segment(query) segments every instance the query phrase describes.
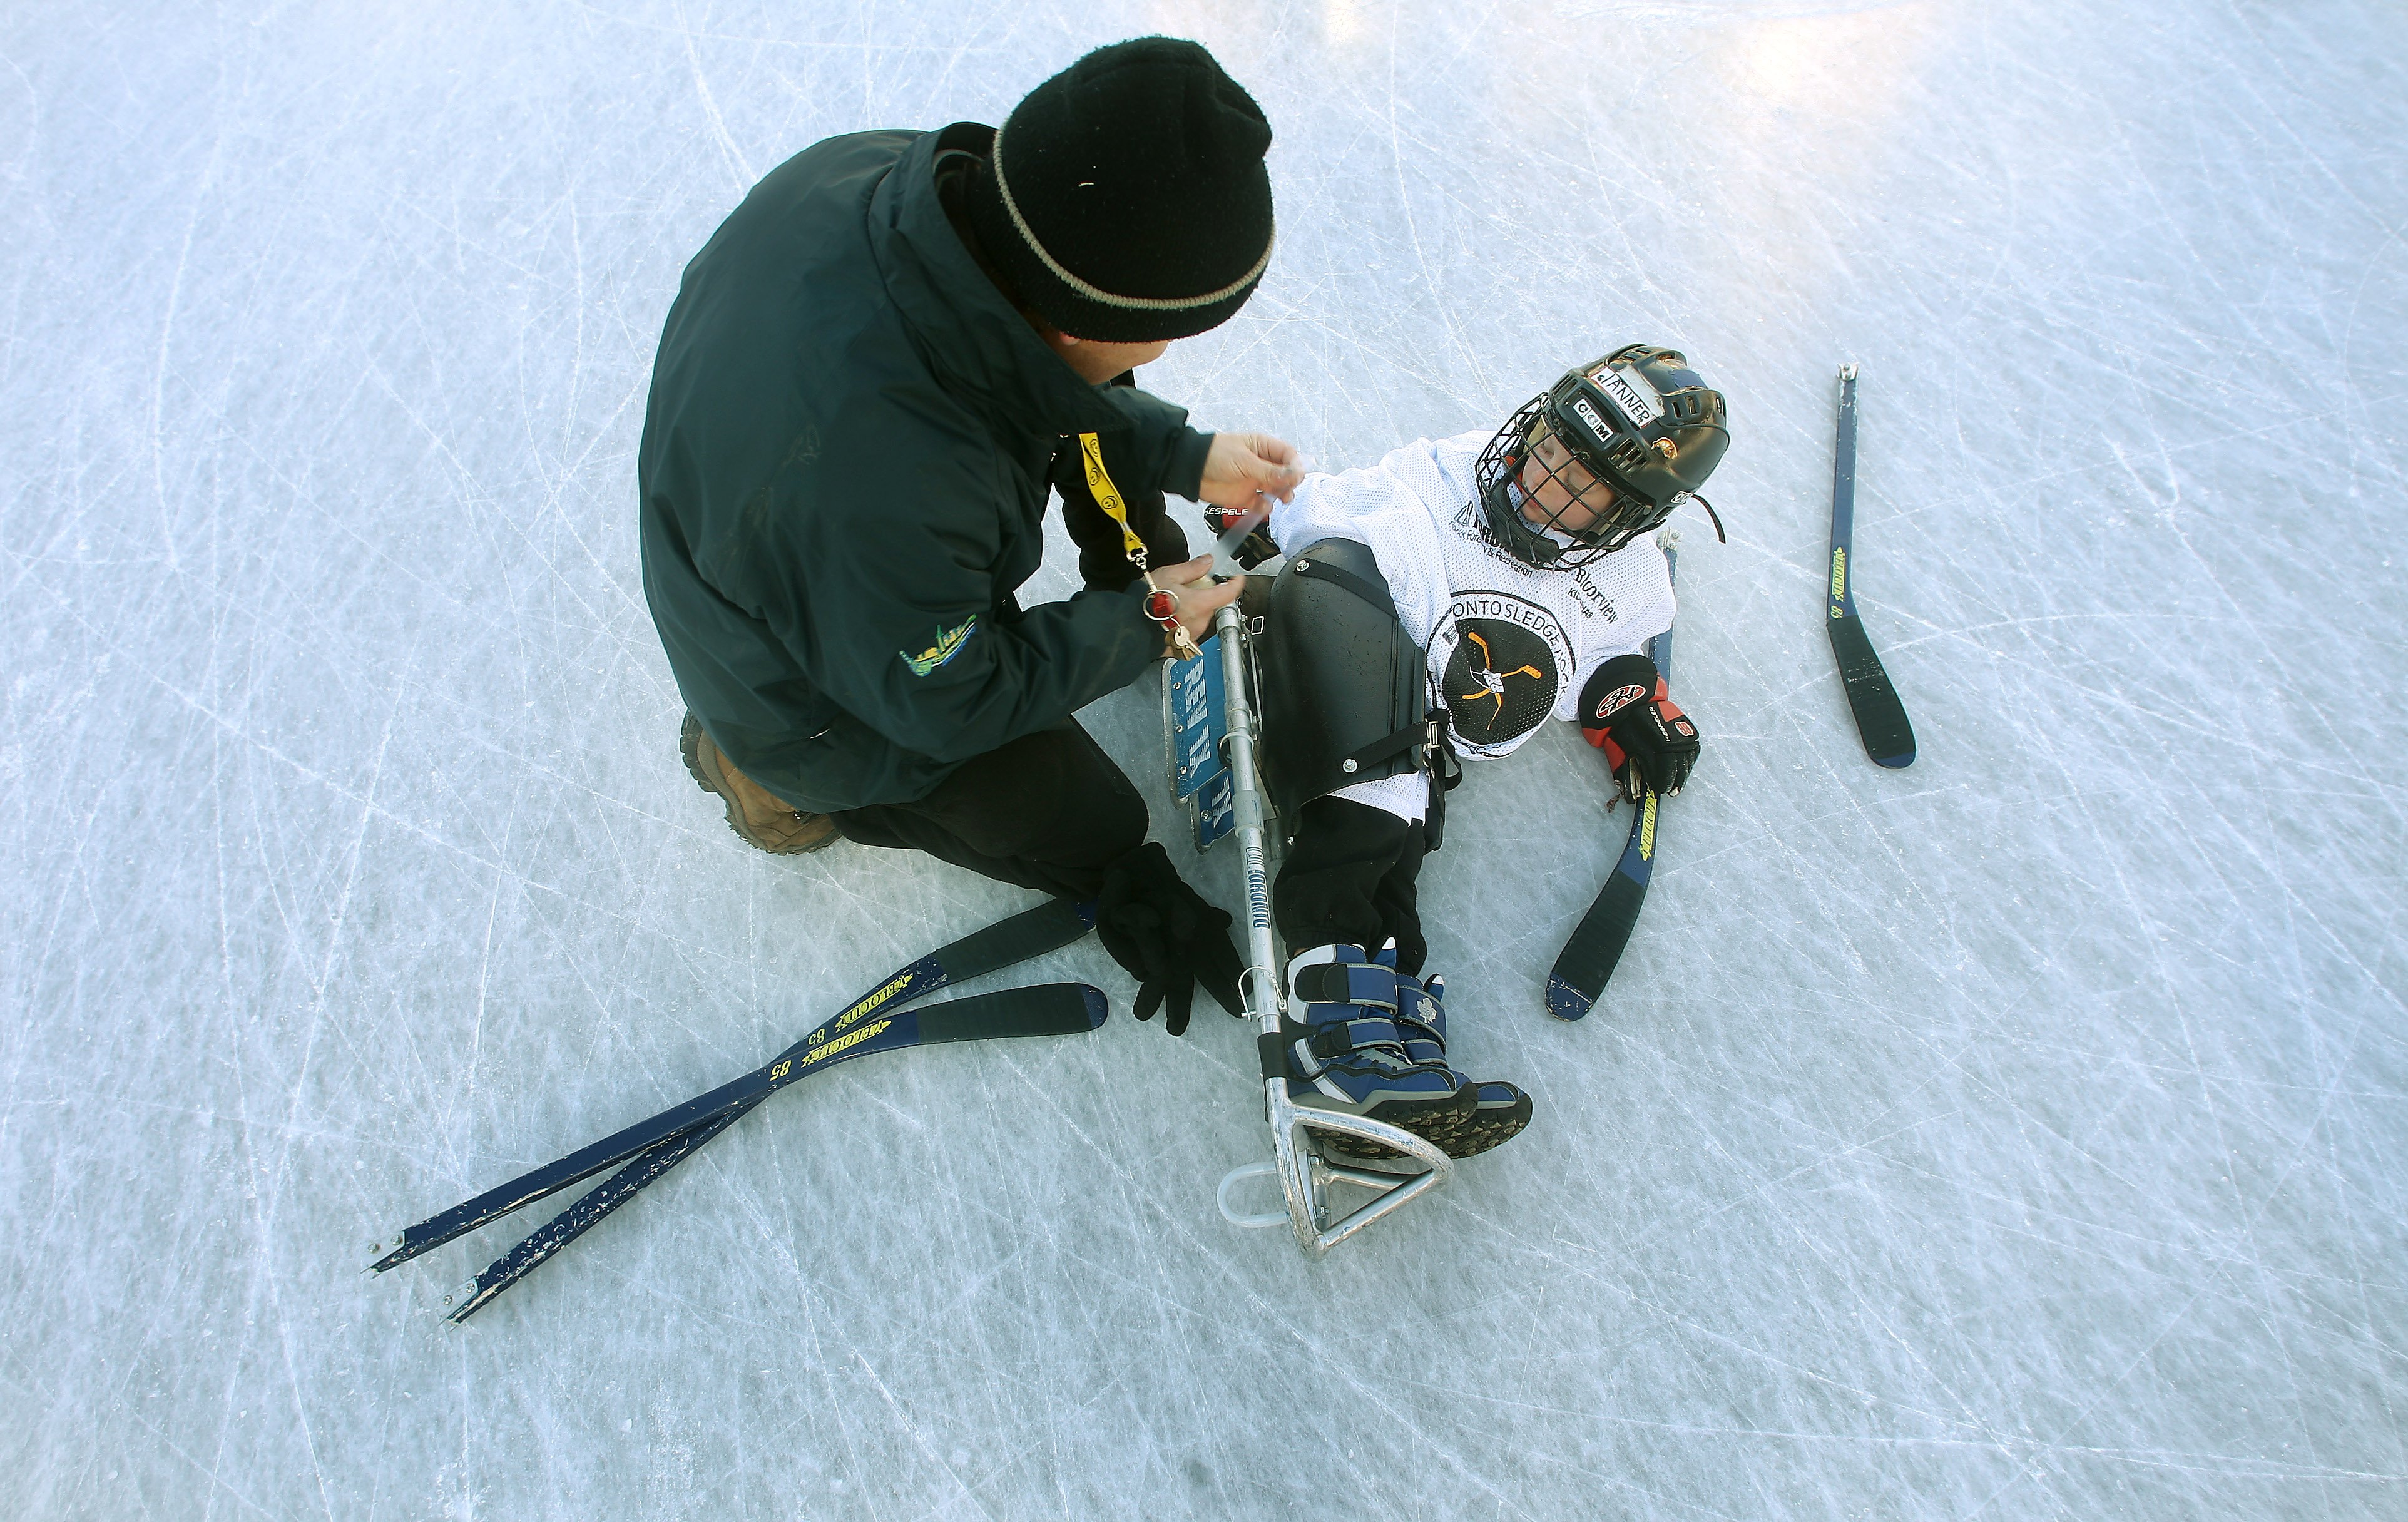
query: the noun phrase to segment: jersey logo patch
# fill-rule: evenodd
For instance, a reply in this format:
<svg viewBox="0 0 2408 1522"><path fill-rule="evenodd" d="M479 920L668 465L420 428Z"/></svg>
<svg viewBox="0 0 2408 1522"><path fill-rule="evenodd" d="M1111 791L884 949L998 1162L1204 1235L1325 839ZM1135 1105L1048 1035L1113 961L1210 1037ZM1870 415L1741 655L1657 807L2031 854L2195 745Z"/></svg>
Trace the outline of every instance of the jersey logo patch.
<svg viewBox="0 0 2408 1522"><path fill-rule="evenodd" d="M937 642L915 656L908 652L898 653L915 675L925 677L955 657L976 630L977 616L973 615L955 628L940 631Z"/></svg>
<svg viewBox="0 0 2408 1522"><path fill-rule="evenodd" d="M1537 666L1525 664L1510 671L1499 671L1487 643L1478 630L1467 627L1462 630L1465 639L1479 649L1478 660L1467 662L1469 673L1479 681L1481 688L1456 696L1456 700L1475 702L1483 698L1494 700L1497 713L1501 714L1505 705L1506 679L1512 677L1526 677L1543 682L1546 674Z"/></svg>
<svg viewBox="0 0 2408 1522"><path fill-rule="evenodd" d="M1536 728L1554 708L1559 684L1558 662L1549 639L1523 624L1495 617L1459 617L1454 624L1455 648L1447 658L1441 678L1443 696L1457 738L1474 749L1507 745Z"/></svg>

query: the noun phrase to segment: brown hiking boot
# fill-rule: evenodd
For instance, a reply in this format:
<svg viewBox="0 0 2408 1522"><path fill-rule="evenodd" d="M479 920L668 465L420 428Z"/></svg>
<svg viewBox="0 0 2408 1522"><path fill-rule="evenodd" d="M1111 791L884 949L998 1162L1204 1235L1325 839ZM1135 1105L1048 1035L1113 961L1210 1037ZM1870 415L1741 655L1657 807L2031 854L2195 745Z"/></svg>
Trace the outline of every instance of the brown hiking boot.
<svg viewBox="0 0 2408 1522"><path fill-rule="evenodd" d="M701 787L724 800L727 825L750 845L775 854L799 854L820 850L840 838L827 815L799 811L755 783L726 759L691 711L683 721L679 746L686 767Z"/></svg>

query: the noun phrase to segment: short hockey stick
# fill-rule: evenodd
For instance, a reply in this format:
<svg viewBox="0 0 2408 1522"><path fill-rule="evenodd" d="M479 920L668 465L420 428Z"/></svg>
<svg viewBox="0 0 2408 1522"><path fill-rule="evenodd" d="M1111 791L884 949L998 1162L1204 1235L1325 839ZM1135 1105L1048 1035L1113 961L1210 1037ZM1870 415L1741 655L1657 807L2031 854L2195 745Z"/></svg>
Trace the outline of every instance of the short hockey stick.
<svg viewBox="0 0 2408 1522"><path fill-rule="evenodd" d="M1054 898L945 946L898 970L773 1060L746 1075L408 1228L391 1241L371 1245L371 1252L383 1254L370 1267L379 1273L672 1139L758 1101L835 1054L822 1050L837 1035L854 1044L864 1040L855 1027L880 1011L1069 943L1093 928L1094 906Z"/></svg>
<svg viewBox="0 0 2408 1522"><path fill-rule="evenodd" d="M448 1320L456 1325L464 1323L491 1301L750 1112L753 1105L747 1105L660 1143L624 1165L616 1173L572 1203L473 1277L448 1293L441 1301Z"/></svg>
<svg viewBox="0 0 2408 1522"><path fill-rule="evenodd" d="M877 1052L961 1041L1085 1033L1102 1026L1109 1007L1102 991L1084 984L1054 984L1005 990L950 1001L921 1010L896 1010L891 1003L849 1035L829 1037L797 1061L797 1076ZM460 1324L761 1102L766 1093L710 1121L654 1145L445 1298L449 1321Z"/></svg>
<svg viewBox="0 0 2408 1522"><path fill-rule="evenodd" d="M1864 629L1854 604L1851 559L1856 445L1856 366L1841 366L1828 595L1828 631L1847 698L1867 753L1877 765L1894 768L1910 766L1915 758L1915 739L1903 706Z"/></svg>
<svg viewBox="0 0 2408 1522"><path fill-rule="evenodd" d="M1652 789L1638 801L1624 853L1576 928L1564 944L1550 973L1544 996L1547 1012L1565 1021L1577 1021L1589 1013L1613 971L1634 928L1651 880L1660 798ZM1649 653L1660 675L1669 678L1672 631L1668 628L1650 642ZM1668 545L1665 551L1669 573L1677 570L1677 550Z"/></svg>

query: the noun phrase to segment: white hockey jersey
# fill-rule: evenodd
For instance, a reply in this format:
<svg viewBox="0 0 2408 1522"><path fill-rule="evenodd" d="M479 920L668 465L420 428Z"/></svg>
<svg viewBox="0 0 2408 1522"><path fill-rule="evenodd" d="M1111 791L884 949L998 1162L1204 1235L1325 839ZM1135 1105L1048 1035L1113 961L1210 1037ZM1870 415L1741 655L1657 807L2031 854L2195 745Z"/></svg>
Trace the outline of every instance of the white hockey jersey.
<svg viewBox="0 0 2408 1522"><path fill-rule="evenodd" d="M1666 561L1652 537L1642 537L1590 566L1572 571L1529 568L1489 539L1477 498L1474 464L1494 431L1482 430L1438 441L1420 440L1393 451L1373 467L1307 477L1290 502L1273 508L1268 528L1284 553L1332 537L1360 541L1376 555L1405 630L1426 653L1433 701L1449 711L1458 754L1473 759L1501 757L1524 742L1544 719L1575 720L1582 688L1597 668L1617 655L1637 652L1672 623L1676 605ZM1426 804L1424 778L1417 774L1344 788L1339 793L1411 819L1421 818Z"/></svg>

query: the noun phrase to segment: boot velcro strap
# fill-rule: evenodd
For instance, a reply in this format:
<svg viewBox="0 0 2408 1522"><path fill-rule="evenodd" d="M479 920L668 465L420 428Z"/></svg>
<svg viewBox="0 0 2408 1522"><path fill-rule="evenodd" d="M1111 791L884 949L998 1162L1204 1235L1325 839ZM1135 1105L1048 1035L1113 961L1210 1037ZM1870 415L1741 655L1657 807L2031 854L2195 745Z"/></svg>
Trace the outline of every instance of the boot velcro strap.
<svg viewBox="0 0 2408 1522"><path fill-rule="evenodd" d="M1388 1018L1335 1019L1314 1024L1307 1042L1308 1049L1317 1057L1330 1059L1378 1046L1401 1048L1403 1037L1396 1023Z"/></svg>
<svg viewBox="0 0 2408 1522"><path fill-rule="evenodd" d="M1257 1034L1258 1058L1264 1078L1282 1078L1287 1074L1286 1049L1289 1037L1286 1031L1280 1034Z"/></svg>
<svg viewBox="0 0 2408 1522"><path fill-rule="evenodd" d="M1295 976L1293 992L1299 1000L1315 1003L1349 1004L1393 1012L1398 1007L1400 981L1418 991L1418 984L1387 968L1367 963L1326 963L1299 969Z"/></svg>

